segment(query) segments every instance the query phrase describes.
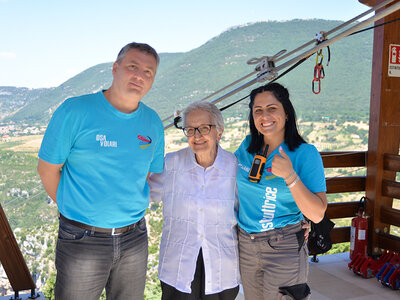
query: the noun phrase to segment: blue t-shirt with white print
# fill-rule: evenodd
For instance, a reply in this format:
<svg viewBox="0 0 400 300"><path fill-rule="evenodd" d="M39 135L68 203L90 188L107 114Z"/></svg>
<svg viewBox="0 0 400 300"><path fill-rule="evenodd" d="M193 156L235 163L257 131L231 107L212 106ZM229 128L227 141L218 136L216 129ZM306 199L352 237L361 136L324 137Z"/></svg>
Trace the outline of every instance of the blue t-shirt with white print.
<svg viewBox="0 0 400 300"><path fill-rule="evenodd" d="M238 186L239 202L238 224L244 230L249 233L258 233L300 222L304 218L283 178L275 176L271 172L271 166L274 155L279 154L279 146L268 156L260 182L256 183L249 181L248 176L255 155L248 152L247 149L250 143L251 136L247 136L235 153L238 159L237 186ZM294 169L299 176L304 185L313 193L322 192L326 191L326 185L323 165L321 157L317 149L312 145L304 143L291 152L285 142L281 144L284 151L290 158Z"/></svg>
<svg viewBox="0 0 400 300"><path fill-rule="evenodd" d="M66 217L89 225L106 228L122 227L137 222L144 216L145 210L148 206L149 188L146 179L148 172L159 173L163 171L164 151L164 132L162 123L156 112L141 102L134 112L128 114L120 112L111 105L101 92L96 93L68 99L62 103L54 113L48 126L39 153L39 157L46 162L53 164L64 164L57 192L57 203L60 213Z"/></svg>

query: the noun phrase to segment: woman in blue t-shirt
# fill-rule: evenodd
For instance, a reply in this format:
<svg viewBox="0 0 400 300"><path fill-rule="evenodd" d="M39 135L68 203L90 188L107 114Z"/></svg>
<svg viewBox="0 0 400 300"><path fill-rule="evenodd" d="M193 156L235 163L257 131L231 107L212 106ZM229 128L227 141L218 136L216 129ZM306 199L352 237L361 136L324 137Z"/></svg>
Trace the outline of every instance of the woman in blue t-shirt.
<svg viewBox="0 0 400 300"><path fill-rule="evenodd" d="M247 136L235 153L238 159L237 183L239 195L239 212L238 216L239 236L240 270L246 299L281 299L282 295L289 295L296 299L307 299L310 290L307 284L308 268L308 252L302 227L303 216L317 223L322 220L327 206L325 177L321 156L313 145L307 144L298 132L295 112L289 97L289 91L278 83L271 83L253 90L250 95L250 110L249 119L251 135ZM257 165L260 160L254 159L256 155L266 156L266 163L261 168L263 172L259 182L254 178L250 182L249 174Z"/></svg>

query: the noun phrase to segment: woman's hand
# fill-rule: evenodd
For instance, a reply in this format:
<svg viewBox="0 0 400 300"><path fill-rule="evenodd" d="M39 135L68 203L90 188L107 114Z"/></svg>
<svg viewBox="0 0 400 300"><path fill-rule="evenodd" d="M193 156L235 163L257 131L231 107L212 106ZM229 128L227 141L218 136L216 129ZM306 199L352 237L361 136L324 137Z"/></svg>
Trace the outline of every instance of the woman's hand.
<svg viewBox="0 0 400 300"><path fill-rule="evenodd" d="M279 154L281 155L276 154L272 160L271 171L274 175L286 179L294 172L293 168L292 163L289 157L284 151L282 147L280 145L279 150Z"/></svg>
<svg viewBox="0 0 400 300"><path fill-rule="evenodd" d="M292 163L287 154L283 151L282 147L279 147L279 156L278 154L274 156L271 167L271 172L275 175L283 178L288 186L298 207L304 216L315 223L319 223L323 217L327 207L327 200L325 192L312 193L302 182L300 177L294 171Z"/></svg>

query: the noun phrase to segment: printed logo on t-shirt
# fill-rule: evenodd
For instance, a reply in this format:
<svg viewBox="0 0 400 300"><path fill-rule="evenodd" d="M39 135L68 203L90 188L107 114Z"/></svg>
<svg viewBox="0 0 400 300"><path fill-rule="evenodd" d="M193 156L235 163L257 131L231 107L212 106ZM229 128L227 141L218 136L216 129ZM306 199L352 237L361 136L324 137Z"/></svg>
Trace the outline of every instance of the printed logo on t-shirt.
<svg viewBox="0 0 400 300"><path fill-rule="evenodd" d="M267 186L265 190L264 202L262 206L261 205L261 210L263 214L263 218L259 221L262 227L261 232L267 231L273 229L273 221L275 213L277 192L278 192L277 188L272 188Z"/></svg>
<svg viewBox="0 0 400 300"><path fill-rule="evenodd" d="M245 166L239 162L238 164L239 168L240 168L246 172L250 172L250 168Z"/></svg>
<svg viewBox="0 0 400 300"><path fill-rule="evenodd" d="M96 141L99 141L100 143L100 147L111 147L115 148L119 146L117 146L117 141L108 141L106 137L106 135L102 135L98 134L97 136L96 134Z"/></svg>
<svg viewBox="0 0 400 300"><path fill-rule="evenodd" d="M277 177L277 176L272 174L271 171L271 167L267 167L269 168L265 168L267 169L265 170L273 175L269 175L265 176L266 181L267 180L271 180Z"/></svg>
<svg viewBox="0 0 400 300"><path fill-rule="evenodd" d="M145 149L150 146L150 145L152 141L152 139L148 136L145 137L141 135L138 135L139 143L139 145L141 149Z"/></svg>

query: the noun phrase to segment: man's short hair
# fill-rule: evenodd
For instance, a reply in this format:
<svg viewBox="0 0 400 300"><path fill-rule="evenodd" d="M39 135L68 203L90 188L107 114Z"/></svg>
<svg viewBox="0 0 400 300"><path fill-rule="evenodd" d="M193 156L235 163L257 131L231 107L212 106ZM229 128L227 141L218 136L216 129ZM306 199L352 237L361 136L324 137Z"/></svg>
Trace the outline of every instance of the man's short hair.
<svg viewBox="0 0 400 300"><path fill-rule="evenodd" d="M137 50L145 52L153 56L156 60L157 66L159 65L160 60L159 56L154 48L152 48L149 44L133 42L126 45L122 48L118 54L116 61L119 64L122 60L131 49L137 49Z"/></svg>

